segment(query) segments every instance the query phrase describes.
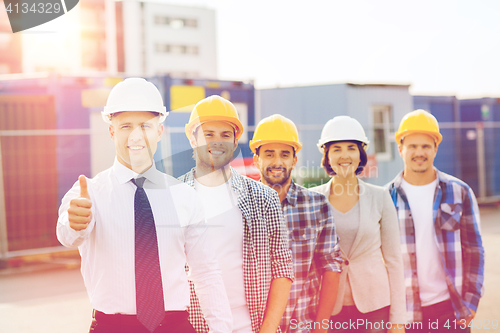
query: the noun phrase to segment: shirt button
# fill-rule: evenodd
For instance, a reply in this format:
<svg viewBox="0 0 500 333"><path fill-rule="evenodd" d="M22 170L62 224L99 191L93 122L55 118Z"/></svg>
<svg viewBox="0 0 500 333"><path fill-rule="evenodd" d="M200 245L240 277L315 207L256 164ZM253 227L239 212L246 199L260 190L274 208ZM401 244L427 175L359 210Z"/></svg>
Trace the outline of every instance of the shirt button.
<svg viewBox="0 0 500 333"><path fill-rule="evenodd" d="M348 260L344 260L344 263L347 267L349 265L349 261Z"/></svg>
<svg viewBox="0 0 500 333"><path fill-rule="evenodd" d="M305 237L307 237L305 233L301 236L305 239L307 238Z"/></svg>

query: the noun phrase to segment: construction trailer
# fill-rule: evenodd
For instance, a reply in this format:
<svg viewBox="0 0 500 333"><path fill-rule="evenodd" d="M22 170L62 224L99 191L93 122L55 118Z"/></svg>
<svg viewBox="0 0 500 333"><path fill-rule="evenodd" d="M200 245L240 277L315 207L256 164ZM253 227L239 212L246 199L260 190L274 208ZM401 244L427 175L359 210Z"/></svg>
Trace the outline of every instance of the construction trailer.
<svg viewBox="0 0 500 333"><path fill-rule="evenodd" d="M296 181L307 186L318 185L328 180L328 177L321 167L321 160L322 156L316 145L320 137L322 129L326 122L336 116L347 115L357 119L363 127L370 142L368 149L369 163L365 169L363 176L369 182L379 185L383 185L393 179L403 168L403 163L398 153L397 146L394 139L394 134L397 125L404 115L413 109L413 101L408 89L410 85L366 84L341 83L310 86L264 89L257 90L257 95L259 114L259 120L272 114L278 113L290 118L297 126L303 147L298 156L298 162L294 174Z"/></svg>
<svg viewBox="0 0 500 333"><path fill-rule="evenodd" d="M101 111L113 86L124 77L92 76L63 76L52 74L41 74L36 76L14 75L0 77L0 260L31 254L46 253L65 250L56 239L55 230L61 199L77 180L80 174L92 177L111 166L115 155L114 143L109 139L108 126L102 121ZM189 143L184 133L184 126L187 122L193 105L207 96L214 94L221 95L235 103L245 128L253 129L255 122L254 89L252 84L237 81L173 78L169 76L156 76L148 79L158 87L163 96L165 104L170 113L166 120L163 138L154 157L158 168L175 176L180 176L194 166ZM247 143L253 132L244 132L233 165L244 174L253 172L250 167L251 153Z"/></svg>

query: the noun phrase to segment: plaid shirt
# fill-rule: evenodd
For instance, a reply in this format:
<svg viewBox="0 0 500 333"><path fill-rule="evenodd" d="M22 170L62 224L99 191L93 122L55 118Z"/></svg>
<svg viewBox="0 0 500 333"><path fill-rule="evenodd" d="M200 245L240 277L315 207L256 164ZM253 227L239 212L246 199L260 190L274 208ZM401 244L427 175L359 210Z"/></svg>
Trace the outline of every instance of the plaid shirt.
<svg viewBox="0 0 500 333"><path fill-rule="evenodd" d="M233 190L237 193L237 205L242 213L243 223L243 264L245 295L251 319L253 332L258 333L264 317L271 281L277 278L284 277L293 281L292 255L288 245L288 236L277 192L262 183L241 175L231 168L231 182ZM209 332L206 324L193 288L191 295L190 320L197 332ZM190 172L180 177L181 180L194 188L194 177L195 167ZM277 333L282 332L278 327Z"/></svg>
<svg viewBox="0 0 500 333"><path fill-rule="evenodd" d="M441 260L445 269L448 288L455 313L456 319L465 319L471 314L469 309L476 311L482 292L484 277L484 251L480 231L480 221L478 205L472 189L464 182L454 177L436 169L438 181L434 197L433 211L436 240L441 256ZM422 321L422 314L417 272L417 257L415 239L414 224L406 195L402 187L402 172L388 186L393 201L397 209L400 226L403 258L405 267L405 275L407 310L407 320L417 322Z"/></svg>
<svg viewBox="0 0 500 333"><path fill-rule="evenodd" d="M307 327L306 323L314 322L318 304L321 278L325 271L341 272L341 266L342 261L333 219L333 215L327 199L323 194L313 192L301 186L297 185L292 181L286 197L282 202L284 216L288 226L290 243L293 255L295 280L292 286L286 310L281 322L282 330L288 332L306 332L310 330L291 329L289 325L292 318L303 324L299 327ZM285 326L289 329L284 330Z"/></svg>

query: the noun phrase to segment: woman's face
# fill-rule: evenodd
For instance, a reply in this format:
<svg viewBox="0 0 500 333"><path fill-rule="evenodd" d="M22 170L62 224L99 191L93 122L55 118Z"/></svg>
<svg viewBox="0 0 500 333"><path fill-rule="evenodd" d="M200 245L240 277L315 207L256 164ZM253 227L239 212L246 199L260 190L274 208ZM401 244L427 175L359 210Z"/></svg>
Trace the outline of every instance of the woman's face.
<svg viewBox="0 0 500 333"><path fill-rule="evenodd" d="M352 142L335 142L329 146L328 153L328 158L330 165L332 169L339 177L346 178L354 176L357 169L360 163L360 153L357 144Z"/></svg>

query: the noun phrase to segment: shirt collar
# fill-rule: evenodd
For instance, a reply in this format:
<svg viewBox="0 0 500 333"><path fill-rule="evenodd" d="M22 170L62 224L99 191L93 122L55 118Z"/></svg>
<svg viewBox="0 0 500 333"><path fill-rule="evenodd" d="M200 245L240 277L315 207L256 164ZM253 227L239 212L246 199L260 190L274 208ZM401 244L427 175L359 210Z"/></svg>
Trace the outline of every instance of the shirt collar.
<svg viewBox="0 0 500 333"><path fill-rule="evenodd" d="M292 178L291 183L289 189L286 196L284 200L284 202L287 201L291 206L295 206L297 204L297 200L298 194L297 187Z"/></svg>
<svg viewBox="0 0 500 333"><path fill-rule="evenodd" d="M437 187L438 186L442 184L440 183L447 184L449 181L449 177L444 173L439 170L435 167L434 168L435 172L436 170L436 177L438 181ZM402 184L403 178L403 171L402 171L394 178L393 182L395 188L400 188Z"/></svg>
<svg viewBox="0 0 500 333"><path fill-rule="evenodd" d="M235 191L239 194L243 193L244 186L242 176L235 170L231 167L230 168L231 172L231 176L229 180L230 184ZM192 187L194 187L194 184L196 167L193 167L187 174L184 182Z"/></svg>
<svg viewBox="0 0 500 333"><path fill-rule="evenodd" d="M119 184L124 184L129 181L133 178L145 177L149 181L157 185L161 185L164 179L161 172L157 170L154 164L147 170L141 174L139 174L128 168L118 161L116 157L113 165L113 169L118 180Z"/></svg>

